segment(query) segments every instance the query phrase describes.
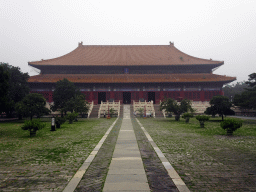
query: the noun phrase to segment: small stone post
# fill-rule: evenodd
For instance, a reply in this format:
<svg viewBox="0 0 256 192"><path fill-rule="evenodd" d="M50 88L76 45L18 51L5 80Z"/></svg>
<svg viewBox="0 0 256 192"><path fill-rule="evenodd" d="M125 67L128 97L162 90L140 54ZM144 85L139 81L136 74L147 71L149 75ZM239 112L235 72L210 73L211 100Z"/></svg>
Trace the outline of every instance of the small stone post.
<svg viewBox="0 0 256 192"><path fill-rule="evenodd" d="M55 126L55 120L54 116L51 120L51 131L56 131Z"/></svg>

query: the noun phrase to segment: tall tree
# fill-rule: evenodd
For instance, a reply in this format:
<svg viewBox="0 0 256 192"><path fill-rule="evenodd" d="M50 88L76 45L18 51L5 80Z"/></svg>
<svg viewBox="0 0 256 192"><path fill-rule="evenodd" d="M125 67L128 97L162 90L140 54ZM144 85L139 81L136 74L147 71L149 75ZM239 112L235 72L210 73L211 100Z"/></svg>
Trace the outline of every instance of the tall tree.
<svg viewBox="0 0 256 192"><path fill-rule="evenodd" d="M40 94L36 93L31 93L29 94L23 98L23 100L17 103L16 106L16 111L20 114L26 117L30 117L31 121L33 117L34 116L40 117L43 115L49 114L50 110L45 107L46 103L46 99Z"/></svg>
<svg viewBox="0 0 256 192"><path fill-rule="evenodd" d="M249 87L247 83L244 81L240 82L235 83L237 84L227 85L226 86L222 88L224 92L224 95L229 98L230 101L232 102L234 100L234 96L237 94L241 94L244 90L245 92L245 89Z"/></svg>
<svg viewBox="0 0 256 192"><path fill-rule="evenodd" d="M252 89L255 85L256 87L256 73L253 73L249 75L249 78L247 82L246 80L246 84L248 84Z"/></svg>
<svg viewBox="0 0 256 192"><path fill-rule="evenodd" d="M28 73L25 73L21 72L19 67L15 67L10 65L7 63L0 63L4 70L5 71L9 73L9 87L7 97L8 99L5 111L8 116L12 116L14 111L15 111L15 103L16 103L22 100L29 92L29 87L27 81L29 77Z"/></svg>
<svg viewBox="0 0 256 192"><path fill-rule="evenodd" d="M56 83L56 87L53 93L53 97L54 105L50 107L53 111L60 110L63 117L63 113L67 114L65 113L68 111L69 111L73 112L74 108L73 107L75 100L76 96L80 94L81 94L74 84L65 78L64 79L59 81Z"/></svg>
<svg viewBox="0 0 256 192"><path fill-rule="evenodd" d="M167 112L173 112L175 115L175 119L177 122L180 118L180 115L183 113L190 111L193 112L194 110L191 105L191 101L186 99L184 99L179 103L175 100L171 98L166 99L161 103L160 107L160 111L161 110L165 109Z"/></svg>
<svg viewBox="0 0 256 192"><path fill-rule="evenodd" d="M9 74L6 70L5 72L3 66L0 66L0 113L4 112L6 107L6 105L8 101L8 96L7 98L8 93L9 83Z"/></svg>
<svg viewBox="0 0 256 192"><path fill-rule="evenodd" d="M246 84L250 85L249 86L249 88L245 89L245 91L240 94L235 95L234 99L234 103L235 105L245 109L256 109L256 73L253 73L249 75L249 78L247 82L246 80Z"/></svg>
<svg viewBox="0 0 256 192"><path fill-rule="evenodd" d="M66 111L70 111L71 113L75 112L77 113L86 114L89 108L88 103L85 99L85 95L83 94L79 91L77 91L75 96L68 101L65 106Z"/></svg>
<svg viewBox="0 0 256 192"><path fill-rule="evenodd" d="M222 116L222 120L224 119L224 115L233 115L235 114L233 110L231 109L232 105L233 104L229 101L228 97L222 96L215 96L210 100L210 104L211 106L206 109L205 113L211 115L213 115L218 114Z"/></svg>

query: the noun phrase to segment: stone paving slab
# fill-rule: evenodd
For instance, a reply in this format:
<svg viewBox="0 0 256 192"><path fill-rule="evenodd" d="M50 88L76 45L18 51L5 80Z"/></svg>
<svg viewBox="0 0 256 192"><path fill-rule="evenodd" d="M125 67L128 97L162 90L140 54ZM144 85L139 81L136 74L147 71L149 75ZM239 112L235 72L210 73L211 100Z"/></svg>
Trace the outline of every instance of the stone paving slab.
<svg viewBox="0 0 256 192"><path fill-rule="evenodd" d="M108 171L108 175L113 175L111 174L118 175L132 175L130 174L137 175L142 175L140 174L144 175L145 173L144 169L112 169Z"/></svg>
<svg viewBox="0 0 256 192"><path fill-rule="evenodd" d="M118 183L106 183L104 187L104 190L102 191L112 191L110 192L117 191L134 191L132 192L137 191L145 191L150 192L149 188L147 183L142 183L126 182L120 182Z"/></svg>
<svg viewBox="0 0 256 192"><path fill-rule="evenodd" d="M112 175L108 175L106 182L112 183L127 182L132 182L137 183L137 182L141 183L139 182L145 182L146 184L147 180L146 175L144 174L134 175L136 174L126 174L120 175L110 174Z"/></svg>
<svg viewBox="0 0 256 192"><path fill-rule="evenodd" d="M144 169L143 167L143 163L142 160L123 160L121 161L117 160L113 160L113 158L110 166L109 169Z"/></svg>

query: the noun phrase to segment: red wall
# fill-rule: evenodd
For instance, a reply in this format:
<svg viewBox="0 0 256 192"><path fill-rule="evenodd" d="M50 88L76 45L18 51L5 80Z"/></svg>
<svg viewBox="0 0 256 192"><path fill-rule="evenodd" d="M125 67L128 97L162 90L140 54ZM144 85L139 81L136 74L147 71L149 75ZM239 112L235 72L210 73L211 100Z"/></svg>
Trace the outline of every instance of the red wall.
<svg viewBox="0 0 256 192"><path fill-rule="evenodd" d="M210 101L210 99L214 96L219 95L223 95L223 91L154 91L155 93L155 101L157 104L161 101L159 100L164 100L164 98L170 98L170 97L175 99L178 100L185 98L195 101ZM106 93L106 100L113 99L116 101L121 101L119 102L123 103L123 91L109 91L107 92ZM131 93L131 100L139 101L140 98L144 98L147 102L148 100L148 92L150 91L130 91ZM98 103L98 92L96 91L83 91L85 92L81 92L86 95L85 96L86 100L90 102L93 100L95 104ZM53 102L53 91L31 91L31 93L39 93L43 95L45 99L49 102Z"/></svg>

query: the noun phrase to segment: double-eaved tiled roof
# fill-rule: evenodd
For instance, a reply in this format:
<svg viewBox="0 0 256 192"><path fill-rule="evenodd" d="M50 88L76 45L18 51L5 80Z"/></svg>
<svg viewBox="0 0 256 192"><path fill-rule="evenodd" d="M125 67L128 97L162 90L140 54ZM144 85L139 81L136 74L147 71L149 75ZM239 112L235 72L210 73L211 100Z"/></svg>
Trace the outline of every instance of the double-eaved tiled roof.
<svg viewBox="0 0 256 192"><path fill-rule="evenodd" d="M161 83L184 82L218 82L229 83L237 79L234 77L230 77L219 75L207 73L200 73L196 74L113 74L57 74L43 74L35 76L31 76L27 82L34 83L54 83L65 78L74 83Z"/></svg>
<svg viewBox="0 0 256 192"><path fill-rule="evenodd" d="M31 62L28 64L35 67L38 66L102 66L152 66L156 65L157 66L161 65L165 66L172 65L190 65L213 64L221 65L225 62L221 61L214 61L210 59L203 59L194 57L186 54L178 50L172 43L169 45L110 45L83 45L80 42L79 45L76 49L69 53L60 57L55 58L51 59Z"/></svg>

